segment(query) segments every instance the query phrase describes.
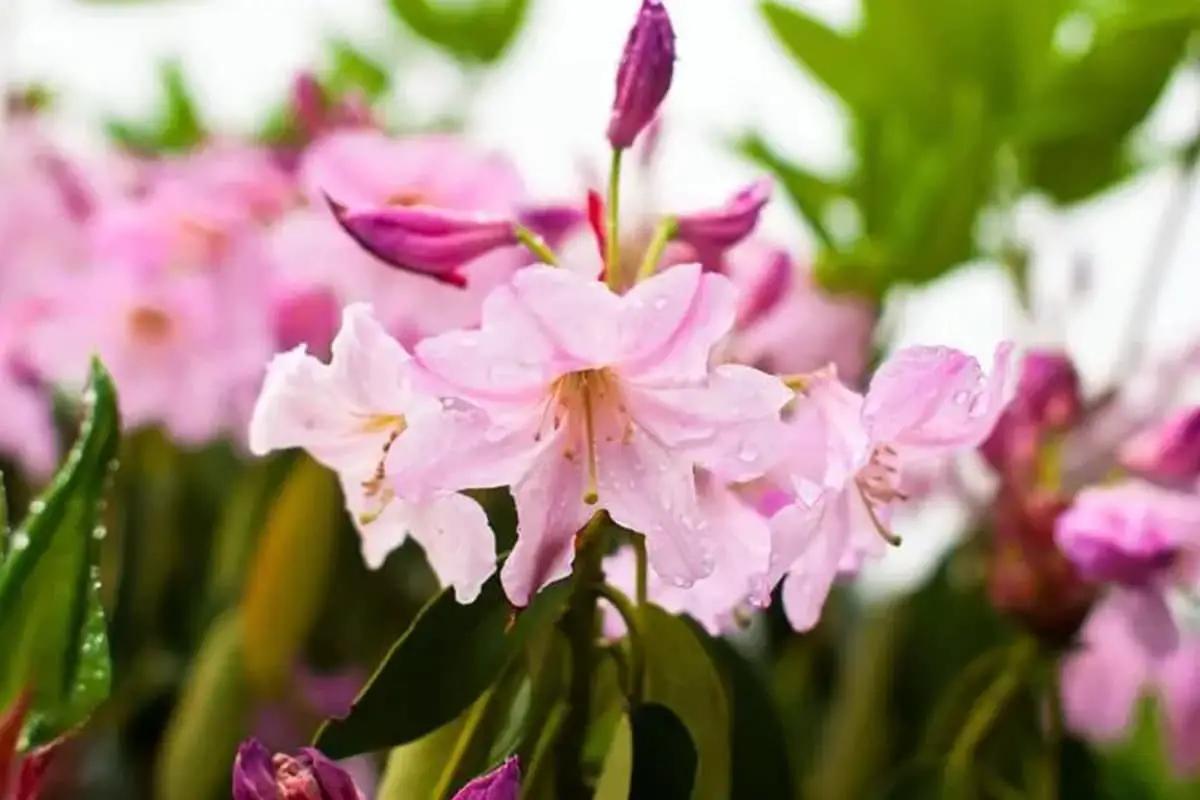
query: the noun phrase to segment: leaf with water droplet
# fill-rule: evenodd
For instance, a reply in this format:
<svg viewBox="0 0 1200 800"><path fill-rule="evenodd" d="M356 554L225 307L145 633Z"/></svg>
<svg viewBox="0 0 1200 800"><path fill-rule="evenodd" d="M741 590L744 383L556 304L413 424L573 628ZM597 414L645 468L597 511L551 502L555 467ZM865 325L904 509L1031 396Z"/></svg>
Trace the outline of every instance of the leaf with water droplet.
<svg viewBox="0 0 1200 800"><path fill-rule="evenodd" d="M99 599L97 570L100 542L93 534L100 523L99 506L110 475L109 464L115 458L119 437L119 420L115 390L110 376L98 361L93 361L86 414L80 437L62 467L12 535L9 550L0 566L0 642L5 642L0 661L0 708L8 705L23 687L30 686L34 694L27 732L32 745L46 741L82 723L107 696L110 683L110 665L106 624Z"/></svg>

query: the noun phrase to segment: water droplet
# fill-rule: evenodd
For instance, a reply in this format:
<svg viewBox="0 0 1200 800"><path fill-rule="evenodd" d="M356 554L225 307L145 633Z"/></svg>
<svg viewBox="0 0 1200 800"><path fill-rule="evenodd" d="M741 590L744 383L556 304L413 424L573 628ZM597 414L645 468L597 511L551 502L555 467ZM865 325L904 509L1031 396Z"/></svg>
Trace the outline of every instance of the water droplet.
<svg viewBox="0 0 1200 800"><path fill-rule="evenodd" d="M743 444L738 453L738 459L745 463L753 463L758 457L758 451L749 444Z"/></svg>
<svg viewBox="0 0 1200 800"><path fill-rule="evenodd" d="M107 534L106 528L102 525L98 525L92 529L92 538L98 541L103 540Z"/></svg>
<svg viewBox="0 0 1200 800"><path fill-rule="evenodd" d="M957 391L952 397L953 402L958 405L965 405L970 399L970 393L964 390Z"/></svg>
<svg viewBox="0 0 1200 800"><path fill-rule="evenodd" d="M684 589L691 588L693 582L681 576L673 576L670 581L672 585L677 588Z"/></svg>
<svg viewBox="0 0 1200 800"><path fill-rule="evenodd" d="M667 299L664 297L657 297L653 302L653 306L655 310L663 310L667 305Z"/></svg>
<svg viewBox="0 0 1200 800"><path fill-rule="evenodd" d="M45 509L46 505L43 500L38 499L31 502L29 506L29 513L32 515L41 514Z"/></svg>
<svg viewBox="0 0 1200 800"><path fill-rule="evenodd" d="M627 483L628 489L633 490L637 489L638 483L636 480L630 479Z"/></svg>
<svg viewBox="0 0 1200 800"><path fill-rule="evenodd" d="M29 545L30 542L28 534L22 531L19 531L13 534L10 545L12 550L17 552L25 550Z"/></svg>

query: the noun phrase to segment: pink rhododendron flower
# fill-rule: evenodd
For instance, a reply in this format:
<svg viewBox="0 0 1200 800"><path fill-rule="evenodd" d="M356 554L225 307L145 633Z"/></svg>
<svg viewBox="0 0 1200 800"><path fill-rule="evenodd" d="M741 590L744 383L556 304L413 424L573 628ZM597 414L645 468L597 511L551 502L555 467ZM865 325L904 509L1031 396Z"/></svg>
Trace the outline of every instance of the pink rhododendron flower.
<svg viewBox="0 0 1200 800"><path fill-rule="evenodd" d="M1129 440L1121 449L1120 458L1122 465L1154 481L1181 486L1193 486L1200 477L1200 407L1193 406L1177 412L1162 423L1139 433Z"/></svg>
<svg viewBox="0 0 1200 800"><path fill-rule="evenodd" d="M1167 653L1178 644L1178 632L1164 593L1178 584L1189 585L1195 582L1200 532L1200 497L1136 482L1127 482L1113 486L1088 488L1077 494L1071 506L1056 520L1055 540L1062 552L1072 561L1085 579L1113 585L1112 592L1121 596L1116 607L1127 613L1130 628L1148 652Z"/></svg>
<svg viewBox="0 0 1200 800"><path fill-rule="evenodd" d="M697 480L697 495L701 513L710 525L714 547L714 566L712 574L689 587L679 587L652 573L648 576L647 587L648 600L671 612L691 616L713 635L726 634L738 626L737 614L745 608L751 578L765 569L770 547L770 532L764 517L712 476L701 474ZM607 582L631 595L636 591L636 564L632 548L625 547L604 560ZM620 615L605 606L604 631L609 638L620 638L626 631Z"/></svg>
<svg viewBox="0 0 1200 800"><path fill-rule="evenodd" d="M646 535L650 565L663 579L678 586L688 586L713 571L715 553L711 528L697 502L693 474L696 466L710 468L732 481L761 475L773 453L753 445L763 428L779 425L778 412L791 395L777 378L735 364L710 369L711 350L734 322L734 289L724 277L703 274L697 264L668 269L619 296L601 283L567 270L531 265L487 297L481 330L451 332L420 343L416 356L436 392L469 405L416 433L390 455L398 492L511 485L519 516L518 540L501 574L509 599L522 607L541 586L568 573L573 556L573 536L596 510L606 509L617 523Z"/></svg>
<svg viewBox="0 0 1200 800"><path fill-rule="evenodd" d="M773 585L786 573L783 595L787 615L796 629L807 630L817 623L821 608L840 569L854 566L861 557L881 554L886 542L895 538L888 529L892 503L901 498L900 479L906 464L976 446L988 435L1004 407L1003 395L1011 346L1003 343L996 350L991 375L985 378L976 359L946 347L913 347L902 350L880 366L865 396L848 389L831 369L808 379L789 425L790 436L781 484L791 489L796 501L771 517L772 545L769 571L755 584L756 601L766 603Z"/></svg>
<svg viewBox="0 0 1200 800"><path fill-rule="evenodd" d="M435 422L443 410L437 402L413 391L410 356L375 320L368 305L354 303L343 312L341 329L334 341L328 365L309 355L303 345L272 359L250 426L250 449L258 455L295 446L305 449L312 457L339 474L349 509L361 533L364 561L374 569L409 536L422 546L436 574L453 587L460 602L471 602L495 568L495 542L483 510L473 499L450 492L440 492L416 502L396 497L384 465L390 449L403 443L410 431Z"/></svg>
<svg viewBox="0 0 1200 800"><path fill-rule="evenodd" d="M1097 605L1083 628L1080 647L1064 660L1061 673L1061 687L1065 722L1072 731L1094 741L1107 744L1119 742L1130 734L1138 702L1146 692L1157 695L1161 707L1168 757L1175 773L1181 776L1196 774L1200 764L1200 640L1188 637L1170 654L1164 657L1148 653L1131 627L1121 597L1114 597Z"/></svg>

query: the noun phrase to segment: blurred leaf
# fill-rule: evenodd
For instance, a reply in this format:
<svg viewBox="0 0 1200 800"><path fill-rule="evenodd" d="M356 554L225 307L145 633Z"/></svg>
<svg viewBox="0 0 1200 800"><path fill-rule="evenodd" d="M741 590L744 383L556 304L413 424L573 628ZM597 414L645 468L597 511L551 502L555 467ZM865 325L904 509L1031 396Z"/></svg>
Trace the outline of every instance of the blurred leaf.
<svg viewBox="0 0 1200 800"><path fill-rule="evenodd" d="M388 90L390 79L388 69L344 39L334 39L329 44L331 67L326 78L321 82L332 98L337 98L350 91L360 91L368 102L378 98Z"/></svg>
<svg viewBox="0 0 1200 800"><path fill-rule="evenodd" d="M851 108L865 108L876 102L879 67L870 53L857 46L856 40L831 29L816 19L790 6L775 0L762 0L760 10L773 33L793 59L836 96Z"/></svg>
<svg viewBox="0 0 1200 800"><path fill-rule="evenodd" d="M463 714L421 738L391 750L376 795L376 800L407 800L418 797L433 797L430 793L432 787L437 785L446 759L450 757L468 720L475 713L476 708L487 703L488 699L486 695L479 699Z"/></svg>
<svg viewBox="0 0 1200 800"><path fill-rule="evenodd" d="M389 7L417 35L461 61L486 65L498 61L506 52L524 24L529 6L529 0L474 0L465 7L447 7L437 8L428 0L390 0Z"/></svg>
<svg viewBox="0 0 1200 800"><path fill-rule="evenodd" d="M731 797L771 797L790 798L796 796L784 731L777 707L764 681L753 665L740 655L726 640L708 637L705 641L708 651L722 672L731 706L731 742L732 748Z"/></svg>
<svg viewBox="0 0 1200 800"><path fill-rule="evenodd" d="M710 798L725 800L730 796L730 711L721 678L704 645L687 622L653 605L645 608L642 636L646 662L644 699L648 703L658 703L670 709L685 725L698 753L699 765L695 781L695 797L699 800Z"/></svg>
<svg viewBox="0 0 1200 800"><path fill-rule="evenodd" d="M342 508L336 475L308 457L298 459L268 515L246 583L242 604L246 635L245 652L247 676L258 693L268 696L285 688L325 595Z"/></svg>
<svg viewBox="0 0 1200 800"><path fill-rule="evenodd" d="M460 605L449 588L431 600L392 649L345 718L328 720L317 733L315 745L334 759L403 744L415 740L455 718L493 683L532 633L552 624L561 613L566 595L565 581L543 589L508 631L511 611L496 576L485 585L478 599L470 605Z"/></svg>
<svg viewBox="0 0 1200 800"><path fill-rule="evenodd" d="M635 709L632 715L632 769L629 793L630 800L687 800L692 796L693 786L697 779L697 752L687 729L676 714L665 706L648 702Z"/></svg>
<svg viewBox="0 0 1200 800"><path fill-rule="evenodd" d="M1045 192L1055 201L1061 204L1071 204L1085 199L1132 176L1136 170L1125 139L1101 132L1093 135L1086 134L1054 141L1042 141L1027 150L1023 167L1027 184Z"/></svg>
<svg viewBox="0 0 1200 800"><path fill-rule="evenodd" d="M532 682L532 689L522 734L517 750L523 764L529 765L533 762L537 748L543 741L547 723L555 713L567 691L570 660L569 648L565 637L557 627L551 627L530 637L530 642L526 650L526 670Z"/></svg>
<svg viewBox="0 0 1200 800"><path fill-rule="evenodd" d="M24 687L31 686L34 693L29 732L33 743L44 742L82 723L107 698L111 679L107 632L98 592L99 541L105 535L101 523L101 506L119 441L119 419L115 389L110 377L99 361L92 361L85 417L77 441L49 487L31 505L29 514L12 534L0 572L0 642L4 642L0 666L0 708L7 707Z"/></svg>
<svg viewBox="0 0 1200 800"><path fill-rule="evenodd" d="M229 777L238 745L246 734L247 715L251 706L251 696L245 679L242 620L235 610L219 618L211 625L200 649L196 655L170 721L163 735L155 768L155 796L175 800L209 800L229 791Z"/></svg>
<svg viewBox="0 0 1200 800"><path fill-rule="evenodd" d="M841 187L832 180L817 175L796 164L785 159L775 151L759 135L751 134L742 139L736 146L741 154L774 174L791 202L824 246L835 251L839 246L824 222L830 203L842 195Z"/></svg>
<svg viewBox="0 0 1200 800"><path fill-rule="evenodd" d="M630 791L633 765L633 736L630 719L627 713L622 713L618 723L596 787L595 800L627 800L632 796Z"/></svg>
<svg viewBox="0 0 1200 800"><path fill-rule="evenodd" d="M180 63L174 59L160 65L159 76L163 94L162 107L153 121L142 123L119 120L111 120L106 123L107 135L122 146L133 151L153 154L185 152L200 144L206 138L206 131Z"/></svg>

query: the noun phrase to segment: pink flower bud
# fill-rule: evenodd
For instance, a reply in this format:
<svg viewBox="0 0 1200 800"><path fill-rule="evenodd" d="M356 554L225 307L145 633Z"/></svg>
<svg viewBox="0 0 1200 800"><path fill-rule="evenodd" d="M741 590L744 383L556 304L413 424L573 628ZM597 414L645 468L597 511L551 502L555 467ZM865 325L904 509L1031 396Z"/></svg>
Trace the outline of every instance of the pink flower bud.
<svg viewBox="0 0 1200 800"><path fill-rule="evenodd" d="M277 754L273 756L258 740L250 739L240 745L233 771L232 790L233 800L364 800L364 797L344 770L313 748L302 748L296 756Z"/></svg>
<svg viewBox="0 0 1200 800"><path fill-rule="evenodd" d="M513 756L509 758L500 766L488 773L473 780L456 793L451 800L517 800L519 792L520 771L517 757Z"/></svg>
<svg viewBox="0 0 1200 800"><path fill-rule="evenodd" d="M723 250L734 246L750 235L758 224L761 213L771 196L774 182L769 178L762 178L737 192L720 208L683 215L677 219L676 238L690 244L698 250L714 249Z"/></svg>
<svg viewBox="0 0 1200 800"><path fill-rule="evenodd" d="M548 246L553 249L558 247L585 219L584 211L579 207L563 204L525 208L518 212L518 222L542 237Z"/></svg>
<svg viewBox="0 0 1200 800"><path fill-rule="evenodd" d="M1158 427L1142 432L1130 440L1120 451L1120 462L1127 468L1157 482L1172 484L1186 484L1194 482L1200 477L1200 406L1184 409Z"/></svg>
<svg viewBox="0 0 1200 800"><path fill-rule="evenodd" d="M390 266L424 275L446 284L465 288L467 282L460 270L470 262L493 251L518 244L513 222L508 219L427 206L395 206L350 210L329 199L330 205L339 224L361 247Z"/></svg>
<svg viewBox="0 0 1200 800"><path fill-rule="evenodd" d="M293 81L291 96L292 115L306 136L315 136L325 127L328 111L328 98L323 87L311 73L301 72Z"/></svg>
<svg viewBox="0 0 1200 800"><path fill-rule="evenodd" d="M621 150L629 148L644 129L652 122L670 87L673 76L675 56L675 36L669 16L661 0L643 0L637 20L628 37L617 74L616 92L607 133L609 141L614 149Z"/></svg>
<svg viewBox="0 0 1200 800"><path fill-rule="evenodd" d="M787 251L778 249L768 256L758 274L754 276L754 282L746 287L738 311L737 324L740 329L753 324L768 314L782 302L792 286L796 270L794 262Z"/></svg>
<svg viewBox="0 0 1200 800"><path fill-rule="evenodd" d="M1048 351L1031 351L1024 357L1016 390L1013 398L990 435L980 448L982 455L997 470L1005 472L1030 468L1036 460L1043 431L1062 430L1078 423L1083 407L1079 376L1069 357L1064 353Z"/></svg>

